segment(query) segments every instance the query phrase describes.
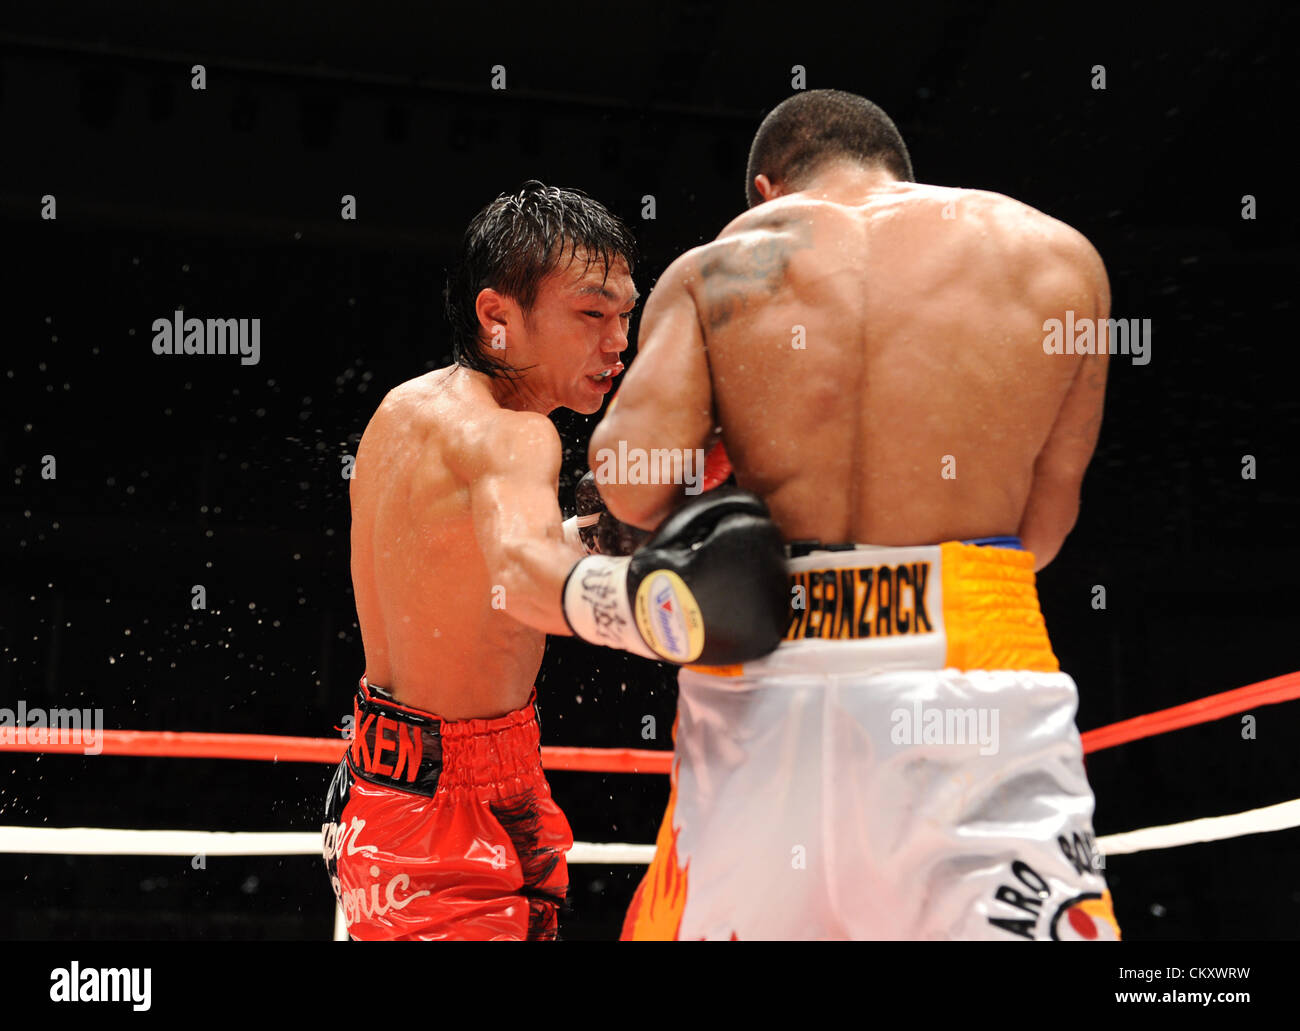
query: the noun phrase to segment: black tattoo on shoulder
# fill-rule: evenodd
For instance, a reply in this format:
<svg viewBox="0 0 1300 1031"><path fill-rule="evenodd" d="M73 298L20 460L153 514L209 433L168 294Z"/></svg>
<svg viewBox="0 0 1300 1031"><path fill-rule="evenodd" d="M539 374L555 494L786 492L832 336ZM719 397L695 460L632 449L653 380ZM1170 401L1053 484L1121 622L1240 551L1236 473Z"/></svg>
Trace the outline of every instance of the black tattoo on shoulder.
<svg viewBox="0 0 1300 1031"><path fill-rule="evenodd" d="M787 217L767 219L754 225L753 230L731 241L721 241L715 253L703 259L700 266L701 286L701 310L706 327L713 332L723 327L755 298L770 293L786 275L792 254L812 246L812 228L809 220Z"/></svg>

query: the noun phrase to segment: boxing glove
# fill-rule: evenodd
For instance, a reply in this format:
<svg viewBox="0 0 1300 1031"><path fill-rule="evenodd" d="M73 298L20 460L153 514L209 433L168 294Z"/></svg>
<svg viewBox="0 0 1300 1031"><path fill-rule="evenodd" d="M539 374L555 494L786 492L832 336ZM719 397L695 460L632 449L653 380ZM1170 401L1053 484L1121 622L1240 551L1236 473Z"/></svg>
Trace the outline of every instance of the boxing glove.
<svg viewBox="0 0 1300 1031"><path fill-rule="evenodd" d="M687 502L665 521L648 542L630 557L593 555L578 561L570 572L563 590L563 613L574 634L593 643L616 647L662 661L722 665L751 661L771 652L780 643L788 620L789 585L781 536L761 498L737 489L719 489Z"/></svg>
<svg viewBox="0 0 1300 1031"><path fill-rule="evenodd" d="M588 471L579 481L575 489L575 495L577 528L582 545L588 554L629 556L649 539L651 533L621 522L609 513L599 492L593 471Z"/></svg>

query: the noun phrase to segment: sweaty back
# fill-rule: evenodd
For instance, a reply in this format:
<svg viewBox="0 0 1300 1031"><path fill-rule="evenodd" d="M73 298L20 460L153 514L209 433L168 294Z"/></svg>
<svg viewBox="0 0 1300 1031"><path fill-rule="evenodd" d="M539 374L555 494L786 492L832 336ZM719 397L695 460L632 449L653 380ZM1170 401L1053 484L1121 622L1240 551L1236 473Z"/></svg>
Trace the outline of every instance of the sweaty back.
<svg viewBox="0 0 1300 1031"><path fill-rule="evenodd" d="M700 249L692 286L705 336L718 420L740 483L766 498L787 539L901 545L1016 533L1024 510L1035 463L1075 373L1073 361L1043 354L1043 320L1090 301L1073 265L1058 258L1058 223L1016 201L994 194L898 183L846 205L814 200L797 194L761 205L737 219L715 242Z"/></svg>

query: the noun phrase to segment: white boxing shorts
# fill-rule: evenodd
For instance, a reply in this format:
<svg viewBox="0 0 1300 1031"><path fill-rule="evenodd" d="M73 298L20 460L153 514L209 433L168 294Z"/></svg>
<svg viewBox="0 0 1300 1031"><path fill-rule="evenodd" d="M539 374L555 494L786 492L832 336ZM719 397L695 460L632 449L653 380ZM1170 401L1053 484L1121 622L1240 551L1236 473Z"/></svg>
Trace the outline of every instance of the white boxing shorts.
<svg viewBox="0 0 1300 1031"><path fill-rule="evenodd" d="M947 542L936 546L815 551L790 561L792 604L787 638L772 655L739 667L682 669L670 799L652 864L628 909L624 939L941 939L1118 940L1119 934L1092 829L1094 798L1084 773L1074 681L1059 671L1038 605L1031 555L1012 537L984 543Z"/></svg>

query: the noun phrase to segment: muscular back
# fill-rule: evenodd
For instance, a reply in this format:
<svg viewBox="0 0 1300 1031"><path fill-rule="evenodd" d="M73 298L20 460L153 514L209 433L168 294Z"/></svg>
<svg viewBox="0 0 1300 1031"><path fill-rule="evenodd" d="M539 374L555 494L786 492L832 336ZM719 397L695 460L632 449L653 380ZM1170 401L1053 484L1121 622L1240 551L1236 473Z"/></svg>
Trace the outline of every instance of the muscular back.
<svg viewBox="0 0 1300 1031"><path fill-rule="evenodd" d="M694 299L704 338L714 409L740 484L766 498L786 538L896 545L1016 533L1024 528L1037 476L1042 491L1077 489L1098 431L1105 358L1081 378L1082 358L1043 353L1044 321L1072 309L1078 318L1107 316L1105 276L1095 252L1077 232L1017 202L998 195L897 182L850 205L813 200L797 194L761 205L735 220L716 241L685 256L685 286Z"/></svg>
<svg viewBox="0 0 1300 1031"><path fill-rule="evenodd" d="M359 448L351 488L352 518L352 576L369 682L393 691L402 703L431 711L450 719L500 715L526 703L542 656L545 635L515 620L494 600L494 582L477 538L471 503L476 448L492 423L513 415L502 413L485 389L462 370L442 369L403 384L388 395L366 429Z"/></svg>

